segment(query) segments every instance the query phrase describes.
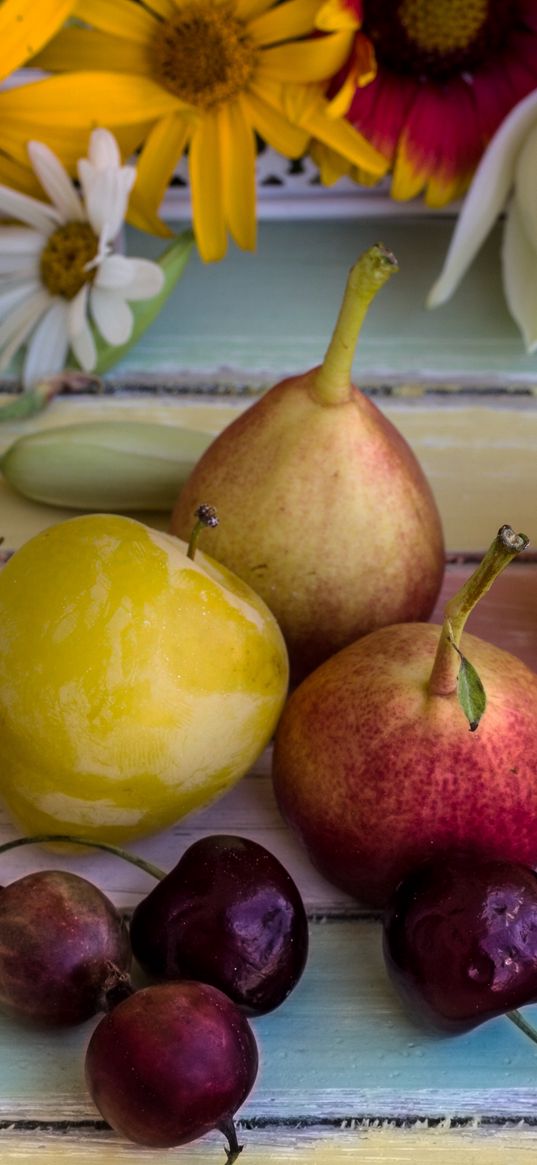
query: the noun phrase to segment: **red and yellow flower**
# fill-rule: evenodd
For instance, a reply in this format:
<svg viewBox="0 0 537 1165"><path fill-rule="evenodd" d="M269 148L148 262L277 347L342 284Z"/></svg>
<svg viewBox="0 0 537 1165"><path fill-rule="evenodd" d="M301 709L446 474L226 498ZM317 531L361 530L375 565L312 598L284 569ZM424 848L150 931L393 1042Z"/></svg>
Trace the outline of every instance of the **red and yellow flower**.
<svg viewBox="0 0 537 1165"><path fill-rule="evenodd" d="M387 158L387 168L392 171L391 194L395 200L407 200L423 193L426 204L437 208L462 195L490 138L513 107L537 86L537 0L330 0L319 10L318 29L344 29L354 22L356 33L353 51L343 69L335 76L328 91L337 113L346 108L347 119ZM372 181L360 168L346 166L327 150L315 148L325 182L349 171L360 183ZM366 41L370 44L371 74L377 73L368 85L355 82L362 76Z"/></svg>

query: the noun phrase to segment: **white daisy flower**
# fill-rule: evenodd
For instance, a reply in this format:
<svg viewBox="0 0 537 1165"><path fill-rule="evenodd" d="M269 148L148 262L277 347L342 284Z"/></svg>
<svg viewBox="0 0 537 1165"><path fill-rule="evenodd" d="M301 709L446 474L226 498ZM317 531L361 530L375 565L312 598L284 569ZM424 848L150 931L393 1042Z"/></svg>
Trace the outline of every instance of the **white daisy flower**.
<svg viewBox="0 0 537 1165"><path fill-rule="evenodd" d="M32 141L28 147L31 165L51 203L43 202L0 185L0 215L28 225L0 225L0 370L5 369L21 346L27 344L22 380L25 388L39 379L63 370L70 349L85 372L95 369L97 354L89 317L104 340L115 346L125 344L132 334L133 316L128 302L153 298L163 287L164 275L158 264L144 259L129 258L114 252L114 242L123 224L136 172L133 166L122 166L116 139L107 130L97 129L91 133L88 156L77 163L81 195L54 153L42 143Z"/></svg>

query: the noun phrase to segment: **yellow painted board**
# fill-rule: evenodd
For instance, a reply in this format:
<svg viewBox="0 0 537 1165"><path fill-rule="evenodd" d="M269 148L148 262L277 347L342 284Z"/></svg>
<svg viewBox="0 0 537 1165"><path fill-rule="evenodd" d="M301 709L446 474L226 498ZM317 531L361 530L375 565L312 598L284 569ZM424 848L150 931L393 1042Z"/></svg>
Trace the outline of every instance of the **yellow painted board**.
<svg viewBox="0 0 537 1165"><path fill-rule="evenodd" d="M371 1126L327 1133L323 1130L238 1130L243 1147L242 1165L297 1165L308 1162L318 1165L397 1165L531 1165L537 1151L537 1130L527 1126L512 1128L468 1127L463 1128L427 1127L400 1128ZM0 1159L4 1165L35 1165L36 1156L43 1165L62 1162L71 1165L158 1165L168 1162L181 1165L221 1165L225 1161L222 1136L212 1134L197 1143L174 1150L150 1150L128 1144L105 1131L50 1133L19 1133L14 1130L0 1132Z"/></svg>
<svg viewBox="0 0 537 1165"><path fill-rule="evenodd" d="M430 481L443 519L448 551L485 550L498 526L506 522L526 533L535 546L537 541L537 401L514 400L497 404L492 396L476 402L464 396L443 401L415 399L377 402L408 440ZM196 427L216 433L252 402L250 397L237 397L225 403L216 399L201 401L199 397L130 395L66 398L55 400L45 412L30 420L0 424L0 454L19 434L60 425L100 419L126 419ZM0 479L0 531L7 545L16 545L46 526L74 512L22 502ZM167 528L167 514L151 515L144 518L157 528Z"/></svg>

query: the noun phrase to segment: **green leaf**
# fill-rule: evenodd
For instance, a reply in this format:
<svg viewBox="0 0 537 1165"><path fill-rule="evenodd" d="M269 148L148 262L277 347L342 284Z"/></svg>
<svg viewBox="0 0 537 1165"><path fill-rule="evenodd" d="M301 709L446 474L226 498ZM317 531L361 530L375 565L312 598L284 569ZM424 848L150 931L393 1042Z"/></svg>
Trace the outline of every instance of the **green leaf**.
<svg viewBox="0 0 537 1165"><path fill-rule="evenodd" d="M94 371L98 375L104 373L114 364L122 359L125 355L138 341L146 330L154 321L182 275L190 255L194 242L193 232L189 228L176 238L157 260L164 273L164 283L161 291L149 300L133 302L130 306L134 317L134 327L130 338L124 345L114 346L108 343L93 329L97 352L97 363Z"/></svg>
<svg viewBox="0 0 537 1165"><path fill-rule="evenodd" d="M457 696L462 709L469 723L470 731L476 731L486 707L486 693L481 680L475 668L453 643L453 645L460 656L461 663L457 683Z"/></svg>

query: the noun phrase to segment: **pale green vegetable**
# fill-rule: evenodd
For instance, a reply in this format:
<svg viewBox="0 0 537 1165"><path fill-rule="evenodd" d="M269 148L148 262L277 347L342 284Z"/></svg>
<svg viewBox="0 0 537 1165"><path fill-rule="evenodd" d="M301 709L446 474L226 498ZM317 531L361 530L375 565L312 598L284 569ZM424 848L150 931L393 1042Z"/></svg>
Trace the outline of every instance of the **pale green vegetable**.
<svg viewBox="0 0 537 1165"><path fill-rule="evenodd" d="M2 456L0 467L10 486L26 498L53 505L91 511L114 512L137 510L164 511L171 509L181 488L194 465L213 439L214 434L189 428L150 422L124 421L100 421L68 425L21 436Z"/></svg>

